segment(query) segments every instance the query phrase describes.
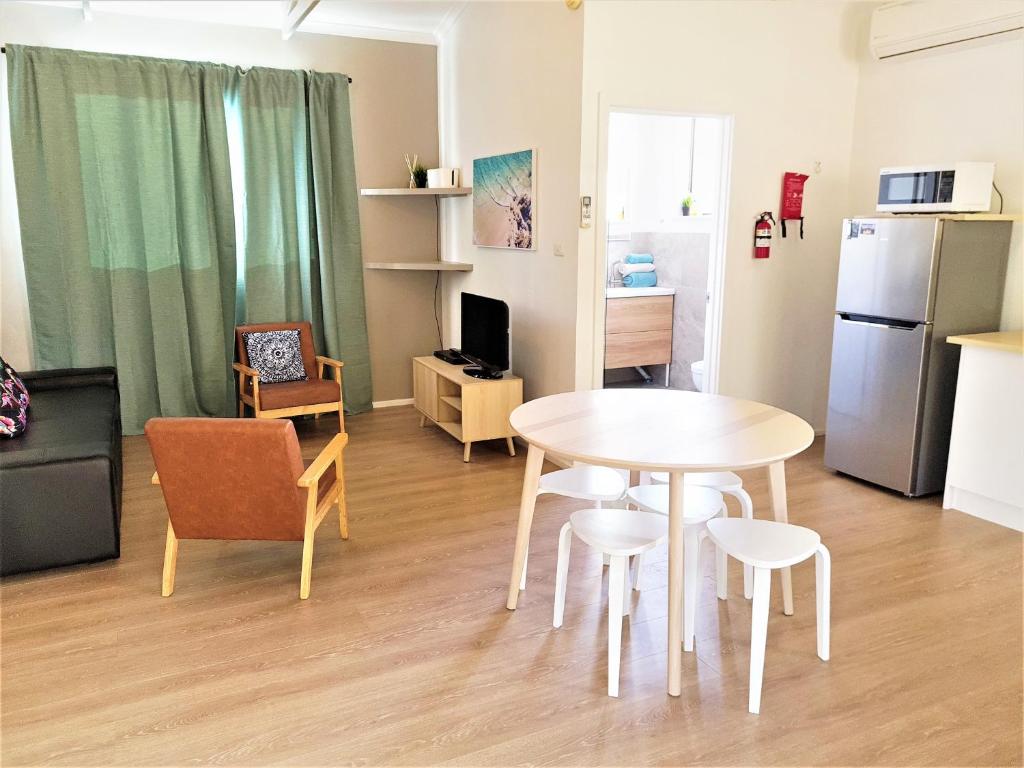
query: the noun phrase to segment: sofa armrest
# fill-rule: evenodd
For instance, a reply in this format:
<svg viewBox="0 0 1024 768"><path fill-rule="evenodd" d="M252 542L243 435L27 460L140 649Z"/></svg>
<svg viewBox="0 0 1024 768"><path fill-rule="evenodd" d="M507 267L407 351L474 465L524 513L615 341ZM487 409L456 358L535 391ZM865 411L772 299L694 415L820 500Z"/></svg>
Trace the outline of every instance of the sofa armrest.
<svg viewBox="0 0 1024 768"><path fill-rule="evenodd" d="M117 390L117 378L116 367L94 367L90 368L58 369L38 371L31 371L19 374L31 394L36 391L43 391L90 386L106 386Z"/></svg>

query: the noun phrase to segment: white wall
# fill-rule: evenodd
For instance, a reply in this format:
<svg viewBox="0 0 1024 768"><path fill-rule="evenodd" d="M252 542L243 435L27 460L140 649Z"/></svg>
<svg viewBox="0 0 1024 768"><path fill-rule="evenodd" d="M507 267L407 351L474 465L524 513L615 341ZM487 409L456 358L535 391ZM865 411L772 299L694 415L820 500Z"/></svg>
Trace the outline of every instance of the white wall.
<svg viewBox="0 0 1024 768"><path fill-rule="evenodd" d="M806 418L816 429L824 429L840 224L847 210L858 64L855 51L864 34L867 7L855 3L787 2L692 2L678 3L608 0L587 4L584 37L581 194L596 194L602 125L600 108L629 107L732 116L734 124L719 392L776 404ZM769 260L752 259L752 225L760 210L778 210L782 174L786 171L810 173L805 195L805 239L775 240ZM577 386L588 387L594 361L593 330L601 327L603 308L596 307L590 290L580 294ZM594 286L600 232L585 229L580 239L580 285Z"/></svg>
<svg viewBox="0 0 1024 768"><path fill-rule="evenodd" d="M865 49L863 54L858 89L851 178L851 213L871 213L877 194L877 170L883 166L954 161L995 161L996 183L1005 197L1004 212L1018 214L1024 211L1024 39L1018 32L970 45L963 44L876 62ZM1021 223L1015 224L1002 318L1003 329L1024 328L1022 253ZM993 196L993 210L998 210L997 198Z"/></svg>
<svg viewBox="0 0 1024 768"><path fill-rule="evenodd" d="M459 294L463 290L502 299L510 306L512 370L523 378L527 399L573 389L575 347L580 106L583 12L568 10L563 2L469 2L441 42L442 158L446 166L462 167L465 184L471 184L472 159L532 147L537 150L536 251L518 251L477 247L472 244L472 202L469 197L446 201L446 258L473 263L474 272L445 275L446 346L459 345Z"/></svg>

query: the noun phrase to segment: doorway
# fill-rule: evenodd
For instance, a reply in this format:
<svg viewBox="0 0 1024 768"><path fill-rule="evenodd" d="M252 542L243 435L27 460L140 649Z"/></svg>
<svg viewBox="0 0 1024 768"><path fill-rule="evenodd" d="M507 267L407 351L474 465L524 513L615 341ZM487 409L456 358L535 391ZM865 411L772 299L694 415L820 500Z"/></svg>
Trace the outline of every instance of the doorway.
<svg viewBox="0 0 1024 768"><path fill-rule="evenodd" d="M605 163L599 170L605 189L598 224L598 280L601 284L597 309L603 316L603 332L595 341L595 384L605 387L664 387L683 390L717 392L718 366L732 118L721 116L666 113L612 108L607 111Z"/></svg>

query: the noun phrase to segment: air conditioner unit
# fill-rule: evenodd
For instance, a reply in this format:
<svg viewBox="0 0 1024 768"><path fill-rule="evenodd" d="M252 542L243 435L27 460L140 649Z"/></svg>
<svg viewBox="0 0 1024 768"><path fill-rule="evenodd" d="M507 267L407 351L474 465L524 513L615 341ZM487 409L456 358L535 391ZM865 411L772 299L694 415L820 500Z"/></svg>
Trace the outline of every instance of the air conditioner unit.
<svg viewBox="0 0 1024 768"><path fill-rule="evenodd" d="M952 0L903 0L878 6L872 13L870 43L872 54L879 60L1008 32L1024 29L1024 2L1017 0L973 0L969 2Z"/></svg>

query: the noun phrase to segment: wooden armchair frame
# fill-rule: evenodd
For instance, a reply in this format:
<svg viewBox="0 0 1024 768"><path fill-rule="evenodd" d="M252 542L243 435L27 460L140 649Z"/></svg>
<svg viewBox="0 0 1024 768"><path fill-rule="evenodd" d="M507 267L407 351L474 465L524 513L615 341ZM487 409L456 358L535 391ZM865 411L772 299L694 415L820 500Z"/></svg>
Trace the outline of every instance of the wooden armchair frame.
<svg viewBox="0 0 1024 768"><path fill-rule="evenodd" d="M348 441L348 435L343 432L335 436L306 469L297 481L299 487L307 489L307 495L300 584L300 599L308 599L310 590L311 571L315 532L331 507L337 502L339 511L339 529L341 539L347 540L349 536L343 465L343 451ZM170 519L168 519L162 581L162 596L169 597L174 591L178 542ZM319 482L331 465L335 466L335 482L330 491L318 502ZM154 472L151 481L153 485L160 485L158 473Z"/></svg>
<svg viewBox="0 0 1024 768"><path fill-rule="evenodd" d="M323 380L325 368L331 368L333 372L333 380L337 381L339 386L339 398L337 402L319 403L272 409L262 409L260 405L259 388L259 371L241 363L233 363L232 367L239 375L238 403L239 407L238 412L239 417L245 417L245 407L249 406L253 411L256 418L283 418L313 414L317 420L322 413L337 412L339 419L339 433L345 433L343 401L342 374L343 362L321 355L315 355L318 377ZM247 390L247 379L252 381L251 395Z"/></svg>

